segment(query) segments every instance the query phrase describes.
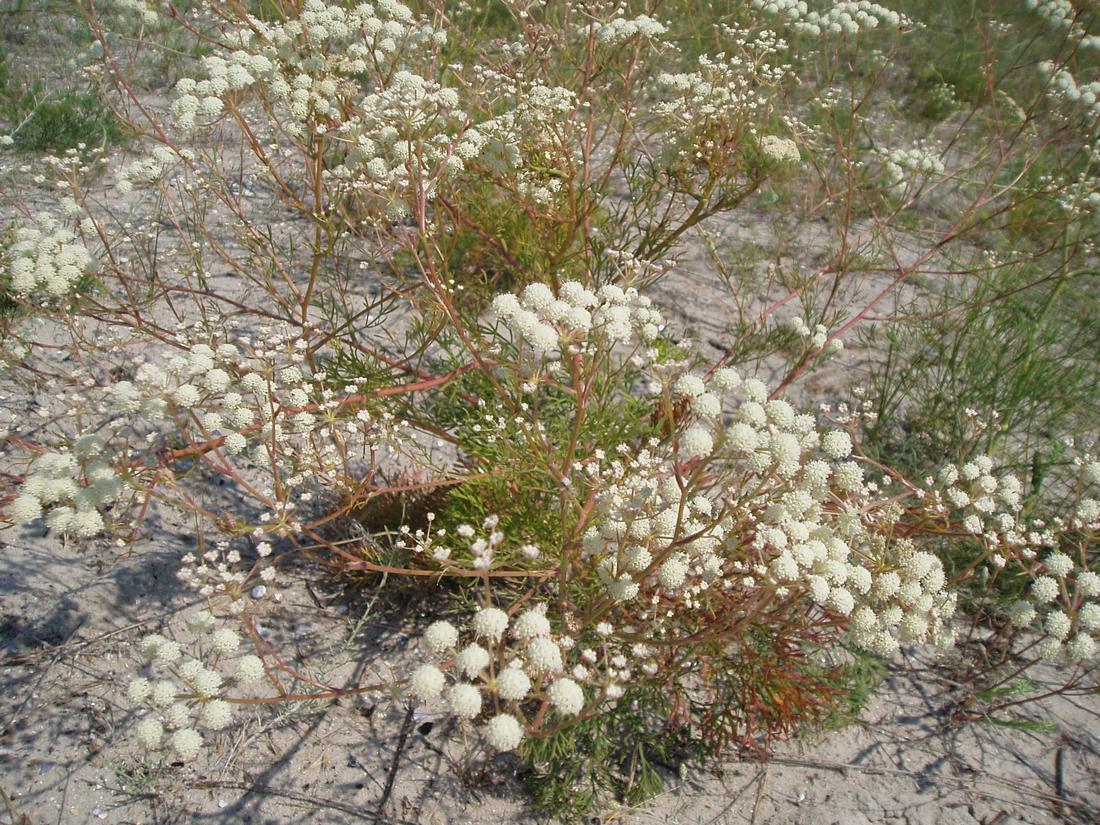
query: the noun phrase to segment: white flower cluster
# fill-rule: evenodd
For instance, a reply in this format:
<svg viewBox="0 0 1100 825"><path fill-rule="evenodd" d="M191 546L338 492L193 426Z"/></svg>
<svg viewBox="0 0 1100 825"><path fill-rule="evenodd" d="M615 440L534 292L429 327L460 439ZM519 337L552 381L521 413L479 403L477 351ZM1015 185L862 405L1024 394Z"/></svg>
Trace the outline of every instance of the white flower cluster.
<svg viewBox="0 0 1100 825"><path fill-rule="evenodd" d="M661 605L665 617L687 618L707 602L710 592L734 589L769 592L779 599L807 597L835 617L861 617L852 634L854 642L886 655L897 647L897 638L918 643L931 639L949 643L951 636L947 621L954 611L954 596L944 590L943 568L935 557L896 542L886 542L873 531L874 518L860 516L869 492L860 464L848 459L854 444L845 431L819 431L815 417L797 413L785 400L769 400L766 386L756 379L743 380L734 369L721 369L708 380L686 373L672 381L668 400L687 405L676 451L664 456L655 441L629 459L617 458L605 469L594 463L577 468L603 484L596 497L598 522L583 534L583 558L597 569L610 597L617 602ZM682 479L703 477L702 471L678 471L684 461L701 461L725 481L705 489L687 486ZM729 402L734 402L730 421L722 413Z"/></svg>
<svg viewBox="0 0 1100 825"><path fill-rule="evenodd" d="M14 524L26 524L44 516L48 529L84 538L93 537L104 530L105 524L100 510L116 501L124 493L125 485L105 457L105 444L99 437L89 434L78 438L70 451L44 453L35 460L32 472L24 479L17 496L9 506L9 514Z"/></svg>
<svg viewBox="0 0 1100 825"><path fill-rule="evenodd" d="M812 331L802 316L793 316L788 323L791 329L801 338L805 339L810 348L814 350L824 349L826 355L832 355L843 351L843 342L838 338L828 341L828 328L823 324L815 324Z"/></svg>
<svg viewBox="0 0 1100 825"><path fill-rule="evenodd" d="M611 283L592 292L577 281L563 282L556 296L551 288L541 283L529 284L519 296L509 293L498 294L490 306L494 318L511 330L515 341L538 360L559 360L570 353L624 345L647 346L659 336L664 320L649 298L641 295L633 288L624 289Z"/></svg>
<svg viewBox="0 0 1100 825"><path fill-rule="evenodd" d="M450 622L438 621L429 626L422 637L421 648L433 659L446 658L442 666L423 664L410 677L410 691L422 702L433 702L444 699L450 711L460 718L473 719L482 715L485 694L495 696L494 707L508 709L488 719L484 733L491 746L500 751L514 750L523 738L524 702L545 697L557 714L563 717L576 717L586 706L585 691L574 679L564 675L564 654L573 649L574 641L569 637L555 637L543 609L529 609L513 617L497 607L484 607L474 614L469 623L469 642L459 648L460 633ZM448 673L454 682L447 688Z"/></svg>
<svg viewBox="0 0 1100 825"><path fill-rule="evenodd" d="M417 20L407 6L393 0L373 4L363 3L348 8L318 0L306 0L300 18L281 22L266 22L249 16L247 26L226 34L229 41L239 47L227 55L213 55L203 59L207 77L197 81L186 77L177 83L177 97L171 110L181 128L193 128L199 118L214 119L222 113L227 95L261 83L265 94L275 103L285 106L289 117L282 126L290 136L301 137L319 124L343 122L346 102L356 102L361 92L361 77L374 69L394 65L403 50L413 45L441 47L447 38L425 21Z"/></svg>
<svg viewBox="0 0 1100 825"><path fill-rule="evenodd" d="M146 0L110 0L105 5L113 11L120 12L117 19L121 22L130 23L139 22L145 26L152 26L158 23L160 19L160 13L154 5Z"/></svg>
<svg viewBox="0 0 1100 825"><path fill-rule="evenodd" d="M962 466L948 465L938 473L938 488L934 493L933 507L945 513L950 511L966 532L980 538L993 550L992 563L997 567L1003 567L1010 555L1019 555L1026 559L1035 559L1037 549L1052 546L1058 542L1054 531L1047 524L1021 521L1022 484L1017 476L1010 474L995 475L992 458L979 454Z"/></svg>
<svg viewBox="0 0 1100 825"><path fill-rule="evenodd" d="M406 536L413 538L412 550L418 554L428 556L441 563L450 561L469 565L473 570L487 570L493 567L498 555L503 549L504 533L498 529L499 519L496 515L487 516L481 525L486 534L480 537L474 527L468 524L461 524L453 532L465 546L464 558L453 557L454 549L449 543L451 538L446 528L431 529L435 519L435 513L427 513L428 526L414 531L403 525L400 530L402 537L395 542L398 548L408 547ZM538 557L540 552L536 545L526 544L518 549L520 555L529 559Z"/></svg>
<svg viewBox="0 0 1100 825"><path fill-rule="evenodd" d="M662 589L666 598L685 600L690 606L694 597L718 582L725 566L719 546L734 527L730 520L713 521L714 502L703 494L686 501L675 477L666 473L667 467L648 449L643 449L630 461L615 459L606 469L590 463L588 474L601 477L605 483L596 501L601 518L599 526L589 527L583 537L582 558L587 565L594 565L610 597L618 602L630 601ZM703 430L693 429L703 442L711 437Z"/></svg>
<svg viewBox="0 0 1100 825"><path fill-rule="evenodd" d="M92 263L91 254L73 230L64 226L55 218L44 212L35 216L33 224L16 227L13 241L0 264L0 275L6 274L10 281L11 290L17 295L24 297L34 296L46 300L68 294L83 274L88 271Z"/></svg>
<svg viewBox="0 0 1100 825"><path fill-rule="evenodd" d="M270 511L262 513L256 530L281 534L299 527L296 510L311 500L315 484L349 485L345 462L351 454L406 443L404 426L386 409L368 412L357 394L355 381L340 394L304 371L307 341L294 331L264 329L256 346L249 337L237 338L237 343L193 342L182 332L177 338L178 349L167 353L145 352L129 365L134 368L131 377L83 393L88 412L109 422L103 440L89 435L76 440L69 452L41 456L10 507L12 518L23 524L45 515L50 528L83 536L95 535L105 527L100 511L121 496L124 487L104 456L109 445L111 454L124 455L135 439L150 445L166 432L230 466L238 455L265 471L278 470L279 495L270 487L258 491L272 503ZM157 465L130 463L128 479L136 486L138 476L158 472Z"/></svg>
<svg viewBox="0 0 1100 825"><path fill-rule="evenodd" d="M1056 550L1042 560L1042 573L1034 577L1026 597L1017 601L1009 608L1007 617L1012 626L1020 630L1031 631L1041 636L1034 648L1037 655L1048 661L1081 662L1095 658L1100 631L1100 575L1091 570L1079 568L1068 555Z"/></svg>
<svg viewBox="0 0 1100 825"><path fill-rule="evenodd" d="M895 652L899 641L917 643L933 640L942 648L951 647L955 632L948 622L956 610L957 594L945 589L945 571L939 558L930 553L916 550L908 540L898 540L892 544L880 558L880 562L888 562L890 569L875 574L871 587L861 600L864 604L852 611L849 624L853 643L887 657Z"/></svg>
<svg viewBox="0 0 1100 825"><path fill-rule="evenodd" d="M562 180L557 171L573 160L568 141L557 137L548 124L566 122L580 107L575 93L563 88L527 83L477 65L471 72L497 92L496 106L511 106L481 123L471 123L471 117L461 110L458 92L403 68L382 79L377 90L357 100L354 112L331 133L347 148L344 162L326 174L343 189L380 198L392 218L407 214L408 189L415 184L419 195L430 199L443 180L462 171L476 161L498 175L510 176L516 194L541 207L549 206L562 188Z"/></svg>
<svg viewBox="0 0 1100 825"><path fill-rule="evenodd" d="M1087 28L1077 21L1078 12L1069 0L1025 0L1025 7L1046 21L1049 27L1057 31L1064 32L1071 38L1077 41L1078 48L1091 49L1100 49L1100 36L1089 34Z"/></svg>
<svg viewBox="0 0 1100 825"><path fill-rule="evenodd" d="M229 690L245 688L262 680L266 674L262 660L254 654L235 656L241 645L240 637L228 627L217 628L216 617L203 609L187 618L187 626L193 637L194 657L185 656L182 644L157 633L146 637L137 646L142 660L147 663L148 675L138 675L130 681L127 690L128 705L147 711L135 727L136 740L148 751L169 751L184 762L194 761L205 743L200 728L213 732L221 731L233 723L233 704L227 700Z"/></svg>
<svg viewBox="0 0 1100 825"><path fill-rule="evenodd" d="M1060 174L1061 181L1057 188L1056 198L1059 204L1068 214L1077 217L1090 213L1100 213L1100 179L1089 171L1093 168L1091 164L1080 171L1072 179ZM1100 141L1091 147L1089 151L1092 158L1100 158Z"/></svg>
<svg viewBox="0 0 1100 825"><path fill-rule="evenodd" d="M162 365L145 354L137 360L132 380L122 380L108 386L105 391L105 411L155 419L167 417L174 410L194 410L213 397L226 391L235 380L234 374L241 353L235 344L223 343L212 346L205 343L190 343L180 340L182 351L167 357ZM244 415L238 423L244 427L252 423L255 415Z"/></svg>
<svg viewBox="0 0 1100 825"><path fill-rule="evenodd" d="M786 73L785 67L775 67L763 62L751 63L744 57L720 53L712 57L702 54L698 59L699 69L686 73L661 73L656 79L658 87L670 95L670 99L656 104L653 111L660 114L671 115L684 124L700 124L710 121L720 122L740 119L762 107L766 99L756 88L759 84L779 81ZM756 50L760 58L773 52L778 41L770 40L766 31L756 45Z"/></svg>
<svg viewBox="0 0 1100 825"><path fill-rule="evenodd" d="M147 187L157 183L177 160L177 155L175 151L166 145L157 145L149 155L134 161L119 170L117 176L116 187L118 191L124 194L129 192L136 188ZM185 149L179 154L184 157L193 157L191 151Z"/></svg>
<svg viewBox="0 0 1100 825"><path fill-rule="evenodd" d="M493 174L511 177L517 195L540 207L551 205L562 186L560 170L575 167L575 153L580 145L569 143L577 113L583 110L575 92L565 88L525 82L520 79L485 70L483 82L497 86L506 93L512 108L466 131L458 147L460 155L479 151L478 160Z"/></svg>
<svg viewBox="0 0 1100 825"><path fill-rule="evenodd" d="M1081 84L1067 68L1057 66L1048 60L1039 65L1040 72L1049 84L1047 94L1057 100L1064 100L1081 110L1085 117L1092 121L1100 120L1100 79Z"/></svg>
<svg viewBox="0 0 1100 825"><path fill-rule="evenodd" d="M441 177L461 171L466 161L480 156L483 144L479 133L472 129L458 137L467 116L458 110L458 93L453 89L443 87L403 68L386 81L386 85L361 100L356 113L336 129L335 138L348 147L343 164L325 173L340 184L340 189L358 193L367 193L380 197L394 216L406 213L406 190L415 183L421 187L425 197L432 197Z"/></svg>
<svg viewBox="0 0 1100 825"><path fill-rule="evenodd" d="M875 29L881 26L896 29L912 25L910 20L899 13L867 0L844 0L832 3L826 11L820 12L811 9L805 0L752 0L753 7L767 14L783 17L796 32L816 36L824 34L856 36L860 32Z"/></svg>
<svg viewBox="0 0 1100 825"><path fill-rule="evenodd" d="M596 37L599 43L606 45L618 45L635 37L655 38L667 33L667 27L648 15L643 14L631 19L627 19L621 16L596 26Z"/></svg>
<svg viewBox="0 0 1100 825"><path fill-rule="evenodd" d="M1100 501L1081 496L1073 518L1044 520L1022 518L1022 482L1012 474L995 475L993 460L981 454L962 466L948 465L938 475L940 490L934 491L934 506L960 520L964 530L983 542L994 568L1005 568L1009 559L1017 559L1030 569L1032 579L1027 596L1010 606L1007 618L1013 627L1041 635L1034 649L1045 660L1077 662L1094 657L1100 626L1100 576L1076 562L1059 548L1070 532L1095 533L1100 530ZM1100 485L1100 461L1081 459L1083 485Z"/></svg>
<svg viewBox="0 0 1100 825"><path fill-rule="evenodd" d="M197 555L190 553L183 555L177 578L201 596L208 599L218 595L228 597L227 609L233 615L239 614L245 610L244 592L249 589L254 598L268 595L268 587L275 582L276 568L271 564L272 544L266 541L259 541L254 549L258 559L243 569L241 553L231 548L230 543L224 540L215 543L214 547ZM278 593L271 593L272 597L278 601L281 597Z"/></svg>
<svg viewBox="0 0 1100 825"><path fill-rule="evenodd" d="M730 50L713 56L700 55L695 71L658 74L655 84L662 97L652 107L653 114L665 120L668 148L672 162L670 173L689 178L708 169L712 175L740 161L737 148L749 140L756 141L776 92L789 71L789 66L774 64L774 57L786 45L771 32L764 31L752 34L730 29L728 33ZM786 146L783 155L793 161L793 155ZM781 148L768 142L772 149Z"/></svg>
<svg viewBox="0 0 1100 825"><path fill-rule="evenodd" d="M801 157L797 144L789 138L785 138L774 135L766 135L761 139L760 146L761 153L772 162L779 163L800 163Z"/></svg>
<svg viewBox="0 0 1100 825"><path fill-rule="evenodd" d="M347 448L346 438L357 435L383 442L396 437L391 416L374 417L361 408L342 417L331 415L342 408L342 401L335 391L304 372L304 352L309 343L295 332L265 329L256 344L248 337L237 338L237 343L191 343L181 338L182 352L159 363L148 359L137 368L133 381L120 381L107 389L107 407L113 411L182 423L192 429L195 440L209 440L225 456L246 455L253 464L268 469L275 460L284 474L281 483L290 491L303 486L311 477L302 468L309 467L313 474L340 464L338 444ZM280 520L287 513L275 513Z"/></svg>
<svg viewBox="0 0 1100 825"><path fill-rule="evenodd" d="M945 174L946 168L940 156L932 147L918 146L910 149L900 149L882 150L878 152L882 163L887 187L898 197L904 196L907 191L917 191Z"/></svg>

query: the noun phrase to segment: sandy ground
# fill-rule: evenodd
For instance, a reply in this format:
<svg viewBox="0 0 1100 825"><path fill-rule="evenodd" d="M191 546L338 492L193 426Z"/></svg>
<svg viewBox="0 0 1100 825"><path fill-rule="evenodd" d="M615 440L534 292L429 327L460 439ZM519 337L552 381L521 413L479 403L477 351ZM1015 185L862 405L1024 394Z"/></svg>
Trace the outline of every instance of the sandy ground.
<svg viewBox="0 0 1100 825"><path fill-rule="evenodd" d="M184 603L172 576L175 559L187 546L171 523L162 523L162 534L123 556L108 548L64 548L35 534L5 535L0 561L2 673L0 755L0 785L13 795L16 808L38 823L342 823L359 821L437 823L538 821L525 806L515 762L500 756L479 776L462 776L453 768L463 755L461 735L446 719L416 712L395 770L394 758L407 712L387 695L376 695L253 714L188 767L145 768L126 731L129 714L119 688L133 668L133 641L153 629L177 633L193 604ZM640 823L757 823L955 825L1100 821L1100 704L1095 696L1059 697L1025 709L1018 717L1053 722L1058 733L1039 733L955 720L949 712L962 687L920 651L908 651L891 664L883 686L858 722L835 732L786 743L769 763L731 760L716 769L668 776L669 790L643 809L609 810L598 821ZM291 662L329 660L328 683L346 686L389 667L399 670L412 660L409 646L420 620L355 589L338 590L316 570L303 566L286 574L281 605L268 601L254 606L268 637ZM393 788L384 791L392 769Z"/></svg>

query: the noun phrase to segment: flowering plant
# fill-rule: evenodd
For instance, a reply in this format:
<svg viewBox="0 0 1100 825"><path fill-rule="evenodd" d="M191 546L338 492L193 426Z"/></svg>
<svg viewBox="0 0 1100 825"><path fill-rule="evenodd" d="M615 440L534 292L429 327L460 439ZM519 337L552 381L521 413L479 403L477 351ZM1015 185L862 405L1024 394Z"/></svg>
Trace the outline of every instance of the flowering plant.
<svg viewBox="0 0 1100 825"><path fill-rule="evenodd" d="M73 543L105 536L136 547L152 514L170 508L200 523L198 550L181 558L179 580L205 602L176 637L148 635L127 694L144 748L191 762L207 739L232 726L236 708L387 692L451 715L477 734L470 756L517 751L548 783L559 806L578 784L652 791L644 763L653 752L767 751L774 739L826 718L844 692L843 666L852 656L892 657L902 645L933 645L945 655L987 633L1001 646L994 684L1040 659L1066 664L1071 684L1090 674L1100 622L1096 539L1100 524L1100 464L1088 445L1077 445L1058 516L1016 474L975 449L918 481L875 453L872 401L807 412L801 379L844 355L844 336L898 294L953 241L1021 205L1009 162L1037 162L1001 130L1001 155L978 157L963 175L936 142L857 149L854 128L828 130L842 104L823 93L818 124L798 96L788 38L821 38L825 64L861 37L900 38L918 26L906 16L871 3L754 3L746 21L716 27L721 50L684 56L653 7L637 14L599 2L541 16L512 3L514 38L468 43L444 6L420 15L396 0L350 5L307 0L259 14L227 2L180 26L207 49L157 112L128 79L118 39L91 2L84 9L99 41L118 106L138 134L137 157L113 169L111 197L152 212L167 237L89 195L78 163L56 165L66 195L57 213L28 214L2 248L6 368L36 394L48 428L7 438L22 451L2 501L11 526L39 525ZM337 574L424 580L454 599L421 630L416 650L385 678L342 689L287 663L257 625L255 603L280 596L280 568L301 555ZM714 229L716 218L761 202L803 198L808 218L844 204L839 243L811 276L773 263L766 282L733 275ZM663 291L695 237L735 303L717 346L685 340L682 308ZM902 218L947 192L965 204L922 252L903 260L898 250ZM1051 85L1036 101L1094 105L1067 67L1038 69ZM1069 194L1064 232L1087 230L1092 200ZM1006 605L972 604L975 581L1013 591ZM836 308L850 282L860 286L850 307ZM235 495L209 496L212 479ZM1090 172L1073 169L1080 195Z"/></svg>

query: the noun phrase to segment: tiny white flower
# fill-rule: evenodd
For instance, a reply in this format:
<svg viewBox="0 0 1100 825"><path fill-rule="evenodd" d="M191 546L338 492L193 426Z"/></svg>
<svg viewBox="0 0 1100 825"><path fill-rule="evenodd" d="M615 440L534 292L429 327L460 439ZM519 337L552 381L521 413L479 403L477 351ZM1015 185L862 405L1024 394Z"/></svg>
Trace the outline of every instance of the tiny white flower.
<svg viewBox="0 0 1100 825"><path fill-rule="evenodd" d="M554 681L547 690L547 695L555 709L564 716L571 716L578 714L584 706L584 697L582 689L571 679L563 677Z"/></svg>
<svg viewBox="0 0 1100 825"><path fill-rule="evenodd" d="M433 665L426 664L418 667L411 677L410 682L412 693L422 701L433 701L439 697L445 684L445 678L443 673Z"/></svg>
<svg viewBox="0 0 1100 825"><path fill-rule="evenodd" d="M193 761L197 756L203 744L202 735L190 728L183 728L175 732L171 738L171 746L182 761L187 762Z"/></svg>
<svg viewBox="0 0 1100 825"><path fill-rule="evenodd" d="M157 747L160 743L164 733L163 727L157 719L150 717L146 717L139 722L136 732L136 737L139 744L146 749L151 750Z"/></svg>
<svg viewBox="0 0 1100 825"><path fill-rule="evenodd" d="M478 611L474 616L471 624L475 634L480 638L486 638L497 642L502 638L508 626L509 621L508 614L496 607L486 607Z"/></svg>
<svg viewBox="0 0 1100 825"><path fill-rule="evenodd" d="M461 650L458 654L455 661L459 670L469 678L473 679L489 665L490 659L489 651L477 644L470 644Z"/></svg>
<svg viewBox="0 0 1100 825"><path fill-rule="evenodd" d="M430 625L426 630L422 638L425 645L431 652L439 654L446 652L454 647L458 639L457 629L450 623L445 621L437 621Z"/></svg>
<svg viewBox="0 0 1100 825"><path fill-rule="evenodd" d="M513 751L520 743L523 736L523 730L517 719L510 714L498 714L489 721L486 730L486 739L493 748L502 752Z"/></svg>
<svg viewBox="0 0 1100 825"><path fill-rule="evenodd" d="M1037 603L1042 604L1053 601L1057 596L1059 592L1059 587L1057 581L1048 576L1038 576L1032 584L1031 593Z"/></svg>
<svg viewBox="0 0 1100 825"><path fill-rule="evenodd" d="M252 684L263 678L265 673L262 661L258 656L250 654L241 658L237 663L235 674L235 678L242 684Z"/></svg>
<svg viewBox="0 0 1100 825"><path fill-rule="evenodd" d="M460 683L455 685L448 691L447 696L448 703L452 711L458 716L464 718L474 718L480 713L482 705L482 697L477 687L471 684Z"/></svg>
<svg viewBox="0 0 1100 825"><path fill-rule="evenodd" d="M211 650L218 654L227 654L236 650L240 644L240 638L233 630L223 627L213 632L210 638L210 644Z"/></svg>
<svg viewBox="0 0 1100 825"><path fill-rule="evenodd" d="M560 649L557 644L547 637L540 636L534 638L529 641L526 649L528 662L535 672L552 673L560 672L563 667Z"/></svg>
<svg viewBox="0 0 1100 825"><path fill-rule="evenodd" d="M846 432L837 430L826 433L822 439L821 444L822 451L829 457L835 459L845 458L852 452L852 443L850 435Z"/></svg>
<svg viewBox="0 0 1100 825"><path fill-rule="evenodd" d="M204 703L200 716L200 721L206 727L212 730L220 730L228 726L232 720L232 705L218 698Z"/></svg>
<svg viewBox="0 0 1100 825"><path fill-rule="evenodd" d="M498 696L507 701L520 701L527 695L531 686L530 680L524 672L517 667L507 667L496 677L495 686Z"/></svg>
<svg viewBox="0 0 1100 825"><path fill-rule="evenodd" d="M687 460L708 456L713 448L713 438L706 428L696 425L688 428L681 436L679 442L681 457Z"/></svg>
<svg viewBox="0 0 1100 825"><path fill-rule="evenodd" d="M535 610L528 610L518 616L513 625L513 633L515 637L522 640L542 636L548 636L551 630L549 622L544 614Z"/></svg>
<svg viewBox="0 0 1100 825"><path fill-rule="evenodd" d="M148 679L141 677L137 677L130 682L127 691L127 699L131 705L139 705L148 699L152 694L152 687Z"/></svg>
<svg viewBox="0 0 1100 825"><path fill-rule="evenodd" d="M1075 578L1076 586L1078 595L1084 598L1092 598L1100 595L1100 575L1090 570L1086 570L1077 574Z"/></svg>

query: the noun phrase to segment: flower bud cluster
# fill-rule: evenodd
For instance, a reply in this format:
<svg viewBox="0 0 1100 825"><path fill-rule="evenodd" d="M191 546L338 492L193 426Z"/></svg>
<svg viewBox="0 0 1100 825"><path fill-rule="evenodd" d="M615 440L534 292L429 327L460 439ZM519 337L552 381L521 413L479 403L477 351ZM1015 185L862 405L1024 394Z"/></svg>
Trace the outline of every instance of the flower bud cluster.
<svg viewBox="0 0 1100 825"><path fill-rule="evenodd" d="M931 147L920 146L909 149L901 149L881 150L879 154L882 164L887 188L891 190L896 197L902 197L909 191L916 191L937 180L945 174L946 168L938 153Z"/></svg>
<svg viewBox="0 0 1100 825"><path fill-rule="evenodd" d="M410 677L410 691L422 702L444 701L452 713L461 718L473 720L491 714L483 731L490 745L501 752L515 749L523 738L528 710L543 698L561 718L577 717L588 704L584 690L576 680L564 674L565 660L574 647L574 639L555 635L545 613L545 605L513 615L495 607L483 607L472 616L466 634L468 643L460 645L460 632L450 622L438 621L427 628L421 640L421 650L433 661L444 660L439 665L432 663L421 665Z"/></svg>
<svg viewBox="0 0 1100 825"><path fill-rule="evenodd" d="M1090 34L1085 26L1078 22L1078 12L1069 0L1025 0L1025 8L1042 18L1052 30L1065 33L1072 39L1077 41L1078 48L1094 50L1100 48L1100 36Z"/></svg>
<svg viewBox="0 0 1100 825"><path fill-rule="evenodd" d="M1079 218L1089 214L1095 215L1100 212L1100 179L1095 175L1090 173L1091 163L1088 169L1083 169L1073 176L1058 174L1055 179L1059 181L1056 198L1058 203L1065 212L1072 217ZM1089 153L1093 159L1100 157L1100 141L1090 146Z"/></svg>
<svg viewBox="0 0 1100 825"><path fill-rule="evenodd" d="M862 32L881 27L895 29L912 26L911 20L898 13L868 0L848 0L832 3L827 11L821 12L811 9L805 0L752 0L753 7L767 14L783 17L795 31L817 37L823 34L854 36Z"/></svg>
<svg viewBox="0 0 1100 825"><path fill-rule="evenodd" d="M1080 84L1068 68L1060 67L1049 60L1039 64L1040 73L1048 83L1047 94L1056 101L1065 101L1080 111L1090 123L1100 120L1100 79Z"/></svg>
<svg viewBox="0 0 1100 825"><path fill-rule="evenodd" d="M1068 518L1028 519L1023 516L1023 484L1015 474L995 472L992 458L980 454L961 466L948 465L938 473L938 489L927 494L933 499L932 508L949 515L953 522L961 522L962 529L981 541L994 572L1008 568L1010 560L1023 568L1030 581L1025 597L1010 605L1006 617L1013 628L1039 635L1034 651L1045 660L1077 662L1093 657L1100 628L1100 576L1060 549L1072 547L1074 535L1083 536L1085 544L1100 531L1100 503L1084 494L1078 497L1074 514ZM1100 461L1079 457L1081 490L1100 487Z"/></svg>
<svg viewBox="0 0 1100 825"><path fill-rule="evenodd" d="M648 15L643 14L631 19L618 16L604 23L596 24L596 38L600 44L613 46L621 44L635 37L639 37L651 39L659 37L667 32L666 26ZM621 9L615 10L620 14L625 10Z"/></svg>
<svg viewBox="0 0 1100 825"><path fill-rule="evenodd" d="M826 355L837 354L843 350L843 341L838 338L828 341L828 328L823 324L816 324L812 331L802 316L793 316L788 323L791 329L801 338L805 339L811 350L825 350Z"/></svg>
<svg viewBox="0 0 1100 825"><path fill-rule="evenodd" d="M234 718L234 704L229 700L230 692L254 685L265 677L263 660L253 654L238 655L242 639L228 627L217 627L217 620L209 611L201 610L187 618L187 627L193 637L191 645L193 656L185 656L183 644L155 633L141 640L138 649L143 666L142 672L129 682L126 697L129 705L144 712L134 729L137 742L148 751L172 755L185 763L194 761L206 743L202 732L215 733L230 727Z"/></svg>
<svg viewBox="0 0 1100 825"><path fill-rule="evenodd" d="M765 135L760 142L760 149L762 154L771 161L775 163L788 163L795 164L801 162L801 155L797 145L792 139L774 135Z"/></svg>
<svg viewBox="0 0 1100 825"><path fill-rule="evenodd" d="M458 565L466 565L475 570L488 570L494 567L505 548L503 544L506 535L499 529L499 518L495 515L487 516L482 523L483 535L479 535L473 526L466 524L459 524L452 533L462 545L464 550L456 553L452 545L452 534L444 527L433 529L435 513L427 513L427 527L412 531L407 525L400 528L401 537L395 542L398 548L407 548L411 537L413 553L424 556L429 556L437 562ZM537 558L540 554L539 547L526 543L515 552L527 559Z"/></svg>
<svg viewBox="0 0 1100 825"><path fill-rule="evenodd" d="M157 183L177 160L177 153L166 145L157 145L149 155L134 161L119 170L117 177L116 186L118 191L125 194L136 188L148 187ZM191 150L184 149L180 153L179 157L194 158Z"/></svg>
<svg viewBox="0 0 1100 825"><path fill-rule="evenodd" d="M32 224L16 227L14 241L7 249L0 260L0 276L6 276L14 293L22 297L33 296L41 300L56 298L71 292L79 280L91 267L93 257L73 230L62 225L60 221L46 213L38 213Z"/></svg>
<svg viewBox="0 0 1100 825"><path fill-rule="evenodd" d="M501 293L492 301L491 309L494 319L510 329L514 341L537 361L555 361L576 353L622 346L645 347L658 337L664 320L649 298L641 295L633 288L624 289L611 283L592 292L578 282L568 281L562 284L556 295L550 287L540 283L528 285L519 296L509 293Z"/></svg>
<svg viewBox="0 0 1100 825"><path fill-rule="evenodd" d="M44 516L46 525L51 530L84 538L94 537L105 529L104 519L100 511L118 500L127 487L106 458L104 442L97 435L87 434L76 439L71 450L45 453L36 458L32 471L24 480L16 497L9 506L8 513L14 524L27 524Z"/></svg>
<svg viewBox="0 0 1100 825"><path fill-rule="evenodd" d="M408 8L395 0L344 7L319 0L305 0L300 18L272 23L249 17L247 25L225 35L237 48L227 55L211 55L204 59L206 78L199 80L185 78L178 82L172 112L180 128L193 128L200 119L210 121L222 115L229 94L261 83L265 95L273 102L286 108L287 118L281 123L285 132L295 138L344 120L348 102L354 103L360 95L361 77L381 67L381 73L400 62L402 52L414 45L438 48L446 42L446 35L414 16Z"/></svg>
<svg viewBox="0 0 1100 825"><path fill-rule="evenodd" d="M112 11L116 12L117 22L132 24L137 23L147 27L156 25L161 19L160 13L153 3L148 2L148 0L110 0L104 5Z"/></svg>

